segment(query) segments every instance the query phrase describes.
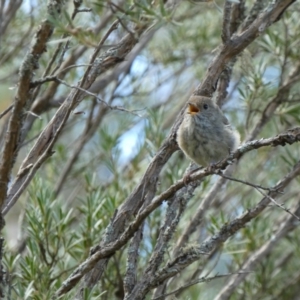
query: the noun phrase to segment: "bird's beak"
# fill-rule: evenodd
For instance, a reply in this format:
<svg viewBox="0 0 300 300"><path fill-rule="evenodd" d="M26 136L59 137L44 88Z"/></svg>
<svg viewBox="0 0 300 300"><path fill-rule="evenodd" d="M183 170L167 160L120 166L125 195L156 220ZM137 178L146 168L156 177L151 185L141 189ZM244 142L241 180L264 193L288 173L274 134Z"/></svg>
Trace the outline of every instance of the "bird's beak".
<svg viewBox="0 0 300 300"><path fill-rule="evenodd" d="M188 110L188 114L194 115L198 113L199 112L201 111L194 105L195 104L189 102L188 105L189 105Z"/></svg>

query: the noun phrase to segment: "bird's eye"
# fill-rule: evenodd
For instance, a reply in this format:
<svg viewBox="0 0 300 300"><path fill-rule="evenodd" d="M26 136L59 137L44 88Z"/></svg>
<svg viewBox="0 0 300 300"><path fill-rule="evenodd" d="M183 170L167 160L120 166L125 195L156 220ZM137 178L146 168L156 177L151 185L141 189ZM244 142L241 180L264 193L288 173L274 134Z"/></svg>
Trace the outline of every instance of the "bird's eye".
<svg viewBox="0 0 300 300"><path fill-rule="evenodd" d="M208 109L208 105L206 104L204 104L203 107L205 110Z"/></svg>

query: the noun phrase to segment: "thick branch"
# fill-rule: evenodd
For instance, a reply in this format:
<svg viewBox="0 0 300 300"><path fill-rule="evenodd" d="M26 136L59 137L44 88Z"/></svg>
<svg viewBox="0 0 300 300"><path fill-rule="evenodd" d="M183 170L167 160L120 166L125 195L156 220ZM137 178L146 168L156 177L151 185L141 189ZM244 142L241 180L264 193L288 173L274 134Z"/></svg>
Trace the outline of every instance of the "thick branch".
<svg viewBox="0 0 300 300"><path fill-rule="evenodd" d="M224 6L223 20L222 33L221 37L222 37L223 44L226 44L230 39L232 34L230 30L231 12L231 8L232 4L230 0L226 0Z"/></svg>
<svg viewBox="0 0 300 300"><path fill-rule="evenodd" d="M26 54L19 72L20 76L18 84L18 89L15 98L11 116L9 120L4 147L1 158L0 167L0 206L2 209L7 193L8 183L10 179L10 174L18 151L20 131L26 114L26 110L30 107L32 90L31 87L31 81L34 75L34 70L38 68L38 63L41 56L46 50L46 45L52 34L54 25L48 20L57 16L60 12L63 5L63 1L49 1L48 6L48 19L42 22L36 33L29 52Z"/></svg>

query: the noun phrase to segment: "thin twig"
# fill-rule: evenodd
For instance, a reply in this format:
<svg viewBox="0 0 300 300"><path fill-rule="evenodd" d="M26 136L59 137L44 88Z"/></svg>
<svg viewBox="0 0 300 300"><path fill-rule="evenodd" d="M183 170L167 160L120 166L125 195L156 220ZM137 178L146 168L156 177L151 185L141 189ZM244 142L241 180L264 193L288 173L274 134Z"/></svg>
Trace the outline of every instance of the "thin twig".
<svg viewBox="0 0 300 300"><path fill-rule="evenodd" d="M83 92L90 96L91 96L97 99L97 101L102 103L106 105L109 109L113 110L117 110L130 113L134 115L140 117L144 117L140 115L136 113L136 112L144 110L145 108L138 109L134 110L129 110L121 106L114 105L110 105L105 101L102 99L97 95L85 89L78 86L69 84L65 81L61 79L60 79L56 76L48 76L34 82L33 85L38 85L47 82L51 81L55 81L64 85L70 88L73 88Z"/></svg>
<svg viewBox="0 0 300 300"><path fill-rule="evenodd" d="M258 188L256 186L257 191L262 194L262 195L266 197L276 206L282 209L294 217L299 221L300 221L300 217L299 217L290 211L291 210L284 207L284 206L276 202L273 198L262 191Z"/></svg>
<svg viewBox="0 0 300 300"><path fill-rule="evenodd" d="M8 108L3 111L0 115L0 119L5 115L12 109L13 105L10 105Z"/></svg>
<svg viewBox="0 0 300 300"><path fill-rule="evenodd" d="M135 112L140 111L144 109L130 110L128 110L121 106L114 105L110 105L105 101L95 94L90 92L87 90L78 86L68 84L67 82L56 77L56 79L55 80L71 88L74 88L79 90L91 96L96 98L98 102L100 102L106 105L109 109L113 110L117 110L130 113L136 116L141 117L143 117Z"/></svg>
<svg viewBox="0 0 300 300"><path fill-rule="evenodd" d="M261 187L263 186L258 185L242 180L241 180L224 175L220 172L215 172L214 174L218 175L226 179L237 182L242 183L249 186L253 187L264 196L266 197L274 204L278 207L282 209L293 216L299 221L300 221L300 217L297 216L291 212L291 211L275 201L274 199L267 194L261 191L261 189L264 190L268 190L266 191L272 192L283 193L277 190L273 190L272 188Z"/></svg>
<svg viewBox="0 0 300 300"><path fill-rule="evenodd" d="M78 13L87 12L92 12L92 9L90 8L83 8L79 9L76 9L77 14Z"/></svg>
<svg viewBox="0 0 300 300"><path fill-rule="evenodd" d="M221 170L215 172L213 173L222 177L231 181L239 182L244 184L255 188L258 189L266 190L270 192L273 191L271 188L265 187L251 183L250 182L239 179L234 178L223 174ZM274 192L282 193L283 192L277 191Z"/></svg>
<svg viewBox="0 0 300 300"><path fill-rule="evenodd" d="M248 272L241 272L222 274L216 274L215 276L209 277L205 276L191 282L178 288L179 289L173 290L174 291L162 295L151 299L154 300L165 299L166 296L171 296L169 295L175 294L184 290L189 287L190 287L199 283L208 282L209 282L212 280L230 276L237 275L245 273L251 273L250 271Z"/></svg>
<svg viewBox="0 0 300 300"><path fill-rule="evenodd" d="M103 37L99 42L92 55L89 61L89 65L82 79L81 78L80 87L86 86L85 85L87 80L90 75L90 72L99 53L103 45L112 32L117 29L119 21L120 20L117 20L112 23L112 24L108 29L107 31Z"/></svg>

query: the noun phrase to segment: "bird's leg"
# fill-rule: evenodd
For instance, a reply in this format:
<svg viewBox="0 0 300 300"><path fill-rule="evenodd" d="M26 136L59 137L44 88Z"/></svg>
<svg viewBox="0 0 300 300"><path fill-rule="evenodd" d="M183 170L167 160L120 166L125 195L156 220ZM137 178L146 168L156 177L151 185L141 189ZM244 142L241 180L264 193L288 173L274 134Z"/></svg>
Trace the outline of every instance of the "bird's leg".
<svg viewBox="0 0 300 300"><path fill-rule="evenodd" d="M216 162L210 162L208 166L207 167L207 171L210 172L214 173L216 168L216 165L221 161L214 163Z"/></svg>
<svg viewBox="0 0 300 300"><path fill-rule="evenodd" d="M217 166L220 162L224 161L222 159L221 160L214 162L210 162L206 169L207 169L208 172L216 174L220 172L221 172L221 170L217 168Z"/></svg>

